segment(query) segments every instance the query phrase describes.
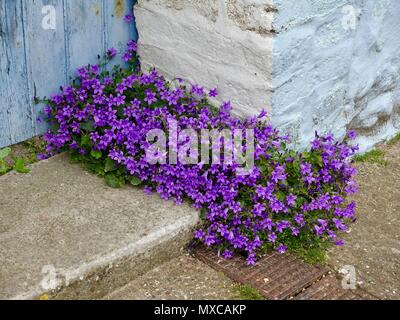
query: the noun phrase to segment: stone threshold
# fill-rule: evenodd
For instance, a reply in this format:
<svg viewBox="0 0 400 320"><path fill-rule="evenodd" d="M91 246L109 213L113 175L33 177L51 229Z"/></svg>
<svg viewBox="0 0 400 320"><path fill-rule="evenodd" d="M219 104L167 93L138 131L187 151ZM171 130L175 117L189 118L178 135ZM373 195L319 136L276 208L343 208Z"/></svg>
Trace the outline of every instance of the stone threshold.
<svg viewBox="0 0 400 320"><path fill-rule="evenodd" d="M131 281L151 269L179 255L193 236L192 230L198 221L198 212L187 205L177 206L173 203L162 200L156 195L146 195L142 189L128 186L121 189L110 189L102 179L83 170L80 165L70 163L66 155L59 155L31 166L31 173L25 175L12 172L0 178L0 299L31 299L38 298L45 294L48 298L71 299L87 299L100 298Z"/></svg>

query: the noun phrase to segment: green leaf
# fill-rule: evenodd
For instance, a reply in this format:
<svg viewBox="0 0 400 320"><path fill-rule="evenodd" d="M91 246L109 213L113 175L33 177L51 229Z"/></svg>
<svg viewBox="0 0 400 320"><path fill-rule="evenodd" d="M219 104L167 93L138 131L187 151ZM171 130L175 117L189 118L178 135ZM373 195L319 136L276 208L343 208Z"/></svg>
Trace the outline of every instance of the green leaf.
<svg viewBox="0 0 400 320"><path fill-rule="evenodd" d="M11 148L3 148L5 149L1 149L0 152L0 159L3 159L7 157L11 152Z"/></svg>
<svg viewBox="0 0 400 320"><path fill-rule="evenodd" d="M200 219L205 219L207 214L207 209L203 208L201 208L200 213Z"/></svg>
<svg viewBox="0 0 400 320"><path fill-rule="evenodd" d="M99 175L104 176L105 172L104 171L104 166L102 162L96 161L95 162L89 161L85 161L84 164L85 168L90 171Z"/></svg>
<svg viewBox="0 0 400 320"><path fill-rule="evenodd" d="M23 158L17 158L15 161L14 168L18 173L21 173L25 174L30 172L30 169L26 167L25 168L25 164Z"/></svg>
<svg viewBox="0 0 400 320"><path fill-rule="evenodd" d="M91 152L91 156L96 159L100 159L102 156L102 152L97 150L92 150Z"/></svg>
<svg viewBox="0 0 400 320"><path fill-rule="evenodd" d="M324 165L323 164L323 161L321 155L316 154L314 157L314 160L316 163L317 164L320 166Z"/></svg>
<svg viewBox="0 0 400 320"><path fill-rule="evenodd" d="M70 162L73 163L78 163L82 161L82 157L77 151L73 150L70 153Z"/></svg>
<svg viewBox="0 0 400 320"><path fill-rule="evenodd" d="M93 122L91 119L90 121L89 121L85 123L81 123L81 127L83 130L91 132L94 131Z"/></svg>
<svg viewBox="0 0 400 320"><path fill-rule="evenodd" d="M117 114L118 118L123 118L124 116L124 106L119 106L121 107L117 107Z"/></svg>
<svg viewBox="0 0 400 320"><path fill-rule="evenodd" d="M282 202L286 199L285 193L282 191L278 191L276 195L277 195L278 200Z"/></svg>
<svg viewBox="0 0 400 320"><path fill-rule="evenodd" d="M124 185L123 184L122 180L117 177L116 176L112 174L109 174L105 176L105 180L107 185L112 188L120 188Z"/></svg>
<svg viewBox="0 0 400 320"><path fill-rule="evenodd" d="M0 159L0 174L4 174L8 172L8 168L3 160Z"/></svg>
<svg viewBox="0 0 400 320"><path fill-rule="evenodd" d="M86 169L87 170L94 173L96 172L96 165L90 162L84 162L84 165Z"/></svg>
<svg viewBox="0 0 400 320"><path fill-rule="evenodd" d="M139 186L142 182L138 177L134 176L133 175L130 179L130 183L135 186Z"/></svg>
<svg viewBox="0 0 400 320"><path fill-rule="evenodd" d="M86 147L90 146L90 137L88 135L84 135L83 137L82 135L81 141L81 145L82 147Z"/></svg>
<svg viewBox="0 0 400 320"><path fill-rule="evenodd" d="M306 151L303 153L303 157L306 161L307 160L310 158L310 153Z"/></svg>
<svg viewBox="0 0 400 320"><path fill-rule="evenodd" d="M105 166L104 171L107 172L115 171L116 169L116 165L115 161L109 158L107 158L105 162Z"/></svg>

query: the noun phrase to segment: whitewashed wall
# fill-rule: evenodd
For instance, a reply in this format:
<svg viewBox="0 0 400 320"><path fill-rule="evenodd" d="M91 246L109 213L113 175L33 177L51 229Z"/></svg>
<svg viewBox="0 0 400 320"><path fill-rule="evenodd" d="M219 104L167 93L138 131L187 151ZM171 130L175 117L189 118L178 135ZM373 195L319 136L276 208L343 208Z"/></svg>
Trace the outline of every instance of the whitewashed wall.
<svg viewBox="0 0 400 320"><path fill-rule="evenodd" d="M331 131L339 137L343 136L347 129L356 129L360 134L358 141L363 151L400 131L400 0L177 0L139 0L135 8L142 61L145 67L156 66L170 78L177 76L211 87L217 86L221 92L221 100L232 99L237 114L253 114L267 106L271 112L274 124L292 133L299 147L304 147L316 131Z"/></svg>
<svg viewBox="0 0 400 320"><path fill-rule="evenodd" d="M303 146L311 138L315 129L334 132L338 136L344 135L346 129L356 129L360 135L358 140L362 151L369 149L377 142L391 137L400 130L400 0L275 0L274 4L277 10L273 25L277 32L273 42L273 85L274 91L272 102L274 123L282 127L291 128Z"/></svg>
<svg viewBox="0 0 400 320"><path fill-rule="evenodd" d="M220 100L226 100L230 99L236 107L236 111L241 114L251 114L257 109L267 108L270 104L271 90L271 75L272 37L270 33L272 21L272 14L266 1L252 1L255 5L247 6L245 0L201 0L139 0L135 8L135 13L139 38L139 47L141 59L144 69L154 65L170 78L179 77L210 87L218 87L221 93Z"/></svg>

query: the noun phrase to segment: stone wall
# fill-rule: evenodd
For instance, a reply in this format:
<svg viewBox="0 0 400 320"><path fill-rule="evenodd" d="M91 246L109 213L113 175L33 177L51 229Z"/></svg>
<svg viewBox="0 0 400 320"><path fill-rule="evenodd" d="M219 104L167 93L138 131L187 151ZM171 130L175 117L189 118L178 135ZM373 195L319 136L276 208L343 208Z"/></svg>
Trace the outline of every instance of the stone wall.
<svg viewBox="0 0 400 320"><path fill-rule="evenodd" d="M346 129L356 129L360 135L358 141L363 151L372 147L376 142L385 140L400 130L400 1L396 0L296 0L274 0L277 11L272 26L278 31L273 41L273 69L272 74L274 93L272 98L273 122L281 127L288 127L293 131L302 146L314 134L314 130L331 131L339 136L344 135Z"/></svg>
<svg viewBox="0 0 400 320"><path fill-rule="evenodd" d="M294 136L298 147L304 147L316 131L333 131L338 137L343 136L347 129L355 129L361 134L358 140L362 150L367 150L377 142L387 139L400 130L400 1L395 0L206 0L139 0L135 8L139 37L140 54L145 67L155 66L170 78L177 76L210 87L219 87L221 94L220 100L232 100L237 114L253 114L265 107L271 111L273 123Z"/></svg>
<svg viewBox="0 0 400 320"><path fill-rule="evenodd" d="M270 106L271 88L271 75L272 37L271 33L272 15L271 7L268 1L251 1L251 5L245 5L250 1L240 0L139 0L135 9L135 13L139 35L139 44L141 60L145 68L155 66L170 78L179 77L210 87L218 87L221 94L220 98L224 100L231 100L235 106L237 114L251 114L258 110Z"/></svg>

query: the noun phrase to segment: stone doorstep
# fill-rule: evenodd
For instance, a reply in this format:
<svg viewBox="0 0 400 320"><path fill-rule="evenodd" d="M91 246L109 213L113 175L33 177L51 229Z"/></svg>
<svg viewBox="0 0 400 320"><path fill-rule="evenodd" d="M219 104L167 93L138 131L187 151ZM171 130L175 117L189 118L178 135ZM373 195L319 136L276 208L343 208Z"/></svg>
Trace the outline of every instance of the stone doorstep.
<svg viewBox="0 0 400 320"><path fill-rule="evenodd" d="M177 206L173 203L161 200L157 195L148 196L140 188L126 187L119 189L112 189L106 186L102 179L86 172L78 164L71 164L66 155L60 155L33 165L31 173L24 175L12 172L0 178L0 299L34 299L46 293L50 298L67 299L87 299L100 298L133 280L138 276L159 265L179 255L192 237L192 230L198 221L198 212L187 205Z"/></svg>

